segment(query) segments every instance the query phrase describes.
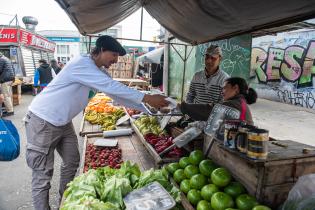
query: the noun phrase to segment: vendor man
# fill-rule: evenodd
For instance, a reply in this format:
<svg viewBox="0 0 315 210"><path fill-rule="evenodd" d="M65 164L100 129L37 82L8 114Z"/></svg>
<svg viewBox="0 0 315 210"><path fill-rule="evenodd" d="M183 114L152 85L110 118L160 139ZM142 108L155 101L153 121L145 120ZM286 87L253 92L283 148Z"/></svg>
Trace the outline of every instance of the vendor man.
<svg viewBox="0 0 315 210"><path fill-rule="evenodd" d="M229 77L226 73L219 68L220 63L222 59L222 51L220 47L216 45L212 45L208 47L204 56L205 62L205 69L202 71L196 72L192 80L189 88L189 92L187 93L186 102L189 103L199 104L212 103L214 104L222 101L222 90L225 80Z"/></svg>
<svg viewBox="0 0 315 210"><path fill-rule="evenodd" d="M59 187L59 194L61 199L66 186L75 176L80 160L77 137L71 120L86 107L90 98L98 91L104 92L114 100L120 104L133 108L142 110L142 102L147 103L156 108L167 106L168 104L164 96L158 95L147 95L136 90L130 88L114 80L104 71L112 64L117 62L118 56L122 56L127 53L117 40L109 36L100 36L96 42L96 46L90 55L80 56L71 60L46 88L38 95L34 99L29 107L29 110L25 118L25 123L27 139L26 161L28 166L32 169L32 197L35 210L46 210L50 209L49 202L49 190L51 187L50 182L53 175L54 167L54 151L56 150L62 159L60 180Z"/></svg>

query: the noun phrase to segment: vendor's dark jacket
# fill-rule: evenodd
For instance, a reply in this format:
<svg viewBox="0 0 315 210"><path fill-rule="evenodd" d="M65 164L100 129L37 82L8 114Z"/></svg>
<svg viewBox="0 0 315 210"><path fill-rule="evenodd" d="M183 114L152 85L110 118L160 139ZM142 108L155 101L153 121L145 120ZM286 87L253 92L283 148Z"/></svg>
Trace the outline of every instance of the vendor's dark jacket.
<svg viewBox="0 0 315 210"><path fill-rule="evenodd" d="M184 114L186 114L194 120L197 121L207 121L210 114L214 106L215 105L209 104L191 104L183 102L180 106L181 112ZM238 95L234 97L221 103L223 105L231 107L236 109L240 111L241 113L242 109L241 104L243 99L246 102L246 101L243 95ZM251 112L248 105L246 104L245 119L247 123L248 124L253 125L253 122Z"/></svg>

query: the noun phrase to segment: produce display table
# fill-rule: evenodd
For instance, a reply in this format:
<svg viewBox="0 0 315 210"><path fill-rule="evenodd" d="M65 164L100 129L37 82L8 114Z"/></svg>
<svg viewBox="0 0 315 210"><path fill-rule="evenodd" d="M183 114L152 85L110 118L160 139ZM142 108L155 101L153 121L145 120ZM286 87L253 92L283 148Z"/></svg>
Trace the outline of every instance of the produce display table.
<svg viewBox="0 0 315 210"><path fill-rule="evenodd" d="M218 164L228 169L232 173L235 178L245 186L249 193L255 196L257 200L274 208L280 205L286 200L288 193L300 176L308 174L315 173L315 147L288 140L276 141L268 141L268 148L269 152L266 160L256 160L249 158L245 155L236 151L223 146L218 140L214 140L214 142L210 152L210 158ZM304 148L309 148L309 152L305 154L302 152ZM209 145L206 142L205 145Z"/></svg>
<svg viewBox="0 0 315 210"><path fill-rule="evenodd" d="M115 137L110 139L117 139L119 148L122 150L122 160L125 161L129 160L133 162L133 163L137 163L141 168L141 169L146 170L154 167L154 161L147 151L143 146L138 137L134 134L130 136ZM79 169L80 174L84 172L83 171L85 163L85 155L87 147L87 144L92 144L94 143L96 139L103 138L101 134L90 134L85 136L84 144L83 148L83 152L80 167L80 171Z"/></svg>

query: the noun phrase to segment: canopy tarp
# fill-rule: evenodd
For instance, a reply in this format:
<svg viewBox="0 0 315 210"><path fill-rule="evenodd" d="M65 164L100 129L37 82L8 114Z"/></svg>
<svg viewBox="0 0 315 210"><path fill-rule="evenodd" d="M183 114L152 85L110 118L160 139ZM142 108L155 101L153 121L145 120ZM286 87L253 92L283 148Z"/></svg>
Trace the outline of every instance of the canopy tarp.
<svg viewBox="0 0 315 210"><path fill-rule="evenodd" d="M144 62L160 64L161 57L164 52L164 47L160 47L162 48L158 48L149 52L138 57L137 60L139 60L139 62Z"/></svg>
<svg viewBox="0 0 315 210"><path fill-rule="evenodd" d="M156 20L176 37L188 43L197 44L230 37L266 28L274 27L304 20L315 17L315 0L184 0L86 0L56 0L66 12L78 29L82 35L97 33L102 31L118 23L130 15L143 6L148 12Z"/></svg>

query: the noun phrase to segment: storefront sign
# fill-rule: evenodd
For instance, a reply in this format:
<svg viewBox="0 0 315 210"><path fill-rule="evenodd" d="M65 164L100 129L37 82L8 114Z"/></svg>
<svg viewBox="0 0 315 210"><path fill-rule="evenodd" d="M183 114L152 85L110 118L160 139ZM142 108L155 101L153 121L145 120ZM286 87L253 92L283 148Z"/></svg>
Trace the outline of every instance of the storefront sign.
<svg viewBox="0 0 315 210"><path fill-rule="evenodd" d="M9 28L0 28L0 43L17 43L17 29Z"/></svg>
<svg viewBox="0 0 315 210"><path fill-rule="evenodd" d="M39 35L29 32L23 29L11 28L0 28L0 43L20 43L26 46L30 46L47 50L53 52L55 51L55 48L56 44ZM19 39L18 37L19 34Z"/></svg>
<svg viewBox="0 0 315 210"><path fill-rule="evenodd" d="M216 137L223 140L224 132L224 128L223 124L224 120L229 119L239 119L240 115L240 111L234 108L230 107L220 104L216 104L213 109L207 121L206 128L205 126L204 132L208 135L214 137Z"/></svg>
<svg viewBox="0 0 315 210"><path fill-rule="evenodd" d="M80 42L80 38L78 37L47 37L50 41L59 42Z"/></svg>

